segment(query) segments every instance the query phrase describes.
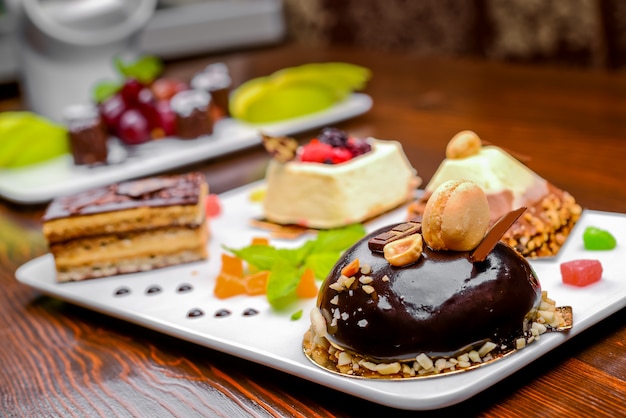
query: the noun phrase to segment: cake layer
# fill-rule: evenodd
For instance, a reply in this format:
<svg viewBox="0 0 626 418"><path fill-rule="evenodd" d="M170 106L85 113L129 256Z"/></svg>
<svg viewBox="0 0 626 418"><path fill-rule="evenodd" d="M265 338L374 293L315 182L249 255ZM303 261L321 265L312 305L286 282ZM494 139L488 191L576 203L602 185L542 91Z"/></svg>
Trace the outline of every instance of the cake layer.
<svg viewBox="0 0 626 418"><path fill-rule="evenodd" d="M266 176L267 188L264 204L265 217L270 221L282 224L295 224L312 228L333 228L364 221L407 202L413 195L415 189L419 184L419 179L403 152L401 144L396 141L384 141L371 139L372 151L340 164L328 164L292 161L283 164L273 160L269 164Z"/></svg>
<svg viewBox="0 0 626 418"><path fill-rule="evenodd" d="M204 219L204 201L209 189L203 176L197 172L181 176L160 177L120 183L56 199L51 203L44 216L43 233L50 244L80 237L97 236L115 232L126 232L175 225L199 225Z"/></svg>
<svg viewBox="0 0 626 418"><path fill-rule="evenodd" d="M140 232L131 232L123 234L111 234L97 237L81 238L51 245L50 249L54 256L58 281L81 280L91 278L108 276L116 274L143 271L177 264L205 259L208 257L206 242L208 237L208 229L205 221L195 228L183 227L173 227L153 229Z"/></svg>

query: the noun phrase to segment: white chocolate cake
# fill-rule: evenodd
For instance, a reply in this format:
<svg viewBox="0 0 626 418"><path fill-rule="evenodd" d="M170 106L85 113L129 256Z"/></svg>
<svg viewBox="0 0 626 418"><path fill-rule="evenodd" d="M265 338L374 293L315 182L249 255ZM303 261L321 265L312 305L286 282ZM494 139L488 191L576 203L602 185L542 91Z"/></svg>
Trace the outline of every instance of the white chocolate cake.
<svg viewBox="0 0 626 418"><path fill-rule="evenodd" d="M425 205L434 190L446 181L463 179L472 181L481 187L487 196L490 210L490 222L493 223L506 213L521 207L527 207L527 212L503 235L502 240L513 247L524 256L539 257L555 255L563 244L580 215L582 210L571 195L550 183L508 153L496 146L482 146L480 138L472 131L463 131L455 136L448 145L445 158L425 188L425 194L409 207L409 218L423 214Z"/></svg>
<svg viewBox="0 0 626 418"><path fill-rule="evenodd" d="M371 150L339 164L328 164L294 160L283 163L275 160L270 162L266 175L267 189L264 204L264 214L267 220L280 224L294 224L310 228L325 229L338 227L367 220L409 201L420 181L405 155L399 142L395 141L377 140L370 137Z"/></svg>

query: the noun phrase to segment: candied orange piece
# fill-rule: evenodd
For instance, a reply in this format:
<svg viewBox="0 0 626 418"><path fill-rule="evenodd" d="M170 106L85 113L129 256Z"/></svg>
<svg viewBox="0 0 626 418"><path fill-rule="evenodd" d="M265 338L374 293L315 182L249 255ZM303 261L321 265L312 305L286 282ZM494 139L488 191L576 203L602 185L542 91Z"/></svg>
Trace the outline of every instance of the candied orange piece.
<svg viewBox="0 0 626 418"><path fill-rule="evenodd" d="M247 275L244 279L244 285L246 294L252 296L261 295L266 293L267 282L271 271L265 270L253 274Z"/></svg>
<svg viewBox="0 0 626 418"><path fill-rule="evenodd" d="M318 288L315 279L314 271L308 267L303 273L296 289L296 295L300 298L312 298L317 296Z"/></svg>
<svg viewBox="0 0 626 418"><path fill-rule="evenodd" d="M265 237L253 237L251 241L251 245L269 245L269 239Z"/></svg>
<svg viewBox="0 0 626 418"><path fill-rule="evenodd" d="M222 263L222 267L220 272L228 274L238 277L243 277L243 273L244 269L243 264L243 260L235 256L230 255L225 253L223 253L221 257Z"/></svg>
<svg viewBox="0 0 626 418"><path fill-rule="evenodd" d="M214 290L214 294L217 298L222 299L228 298L234 296L244 294L246 291L243 278L230 274L226 273L222 271L217 277L215 286Z"/></svg>
<svg viewBox="0 0 626 418"><path fill-rule="evenodd" d="M344 276L349 277L353 276L359 271L360 267L360 262L358 258L355 258L354 260L347 265L341 270L341 274L346 275Z"/></svg>

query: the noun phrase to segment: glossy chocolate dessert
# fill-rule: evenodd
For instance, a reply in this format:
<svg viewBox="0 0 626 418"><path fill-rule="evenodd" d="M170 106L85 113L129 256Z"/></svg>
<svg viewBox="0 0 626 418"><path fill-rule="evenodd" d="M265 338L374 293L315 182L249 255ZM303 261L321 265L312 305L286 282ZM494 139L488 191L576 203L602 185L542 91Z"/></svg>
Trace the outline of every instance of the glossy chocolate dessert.
<svg viewBox="0 0 626 418"><path fill-rule="evenodd" d="M564 320L554 304L542 290L536 275L526 259L499 239L524 210L513 211L489 229L489 208L485 193L473 182L462 180L443 183L432 195L421 218L383 228L368 235L345 252L329 274L318 295L317 305L311 312L311 327L305 336L303 345L305 353L314 362L330 370L348 375L375 378L404 378L433 375L473 368L510 353L537 339L550 328L562 327Z"/></svg>
<svg viewBox="0 0 626 418"><path fill-rule="evenodd" d="M531 318L541 302L541 288L529 264L511 248L499 243L483 262L473 263L468 251L435 251L425 246L419 259L411 265L400 267L392 266L381 253L371 250L368 243L372 238L388 232L389 227L368 236L349 249L334 268L319 296L318 305L328 325L327 337L331 343L375 360L406 360L425 353L431 356L451 356L467 346L478 348L488 340L511 346L524 330L530 327ZM367 265L366 274L361 269L353 276L355 280L346 290L337 292L332 285L341 279L341 270L354 259L359 259L361 266ZM364 281L369 288L363 289Z"/></svg>

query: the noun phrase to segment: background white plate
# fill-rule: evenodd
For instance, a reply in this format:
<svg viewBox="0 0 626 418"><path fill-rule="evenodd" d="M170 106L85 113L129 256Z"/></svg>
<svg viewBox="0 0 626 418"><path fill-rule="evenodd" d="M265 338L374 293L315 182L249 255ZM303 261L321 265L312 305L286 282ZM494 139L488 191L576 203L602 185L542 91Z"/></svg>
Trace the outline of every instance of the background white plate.
<svg viewBox="0 0 626 418"><path fill-rule="evenodd" d="M153 141L130 148L123 147L118 141L112 139L109 144L109 165L90 167L74 165L70 154L39 164L18 169L0 170L0 196L18 203L43 203L56 197L128 179L149 175L223 155L262 143L259 132L275 135L290 135L312 129L329 125L367 112L372 107L372 100L370 96L360 93L354 93L345 100L328 109L310 115L272 124L252 125L230 118L217 122L212 135L190 140L171 138Z"/></svg>
<svg viewBox="0 0 626 418"><path fill-rule="evenodd" d="M248 220L261 214L260 205L249 202L249 194L255 188L263 186L261 182L221 195L222 213L211 221L212 238L209 244L210 257L209 261L148 272L65 284L56 284L53 257L49 254L35 259L20 267L16 273L18 280L49 295L189 341L247 359L374 402L402 409L423 410L442 408L462 401L493 385L594 324L626 306L626 281L623 274L623 244L626 239L626 215L586 210L567 243L556 258L532 262L544 289L561 306L573 306L574 326L568 333L554 333L543 335L540 340L504 359L468 372L419 380L395 381L379 381L346 377L333 374L313 365L301 351L302 337L309 325L308 313L314 305L314 300L305 301L285 312L273 312L264 297L236 297L222 301L213 296L214 280L221 266L222 245L238 248L248 245L252 236L266 236L268 232L251 228ZM601 282L579 289L562 284L559 268L560 262L582 258L600 259L605 269ZM618 238L618 247L611 251L584 251L581 234L588 224L608 230ZM369 231L390 223L404 221L407 208L400 208L366 224ZM293 246L302 244L304 237L295 241L271 241L276 246ZM188 314L193 309L203 310L204 316L189 319ZM300 320L292 321L290 315L301 308L305 312ZM187 292L176 291L181 284L191 284L194 290ZM114 296L119 287L129 288L130 295ZM228 309L232 315L225 317L213 316L221 309ZM255 308L259 314L251 316L242 315L247 308ZM159 285L161 292L147 295L146 289Z"/></svg>

